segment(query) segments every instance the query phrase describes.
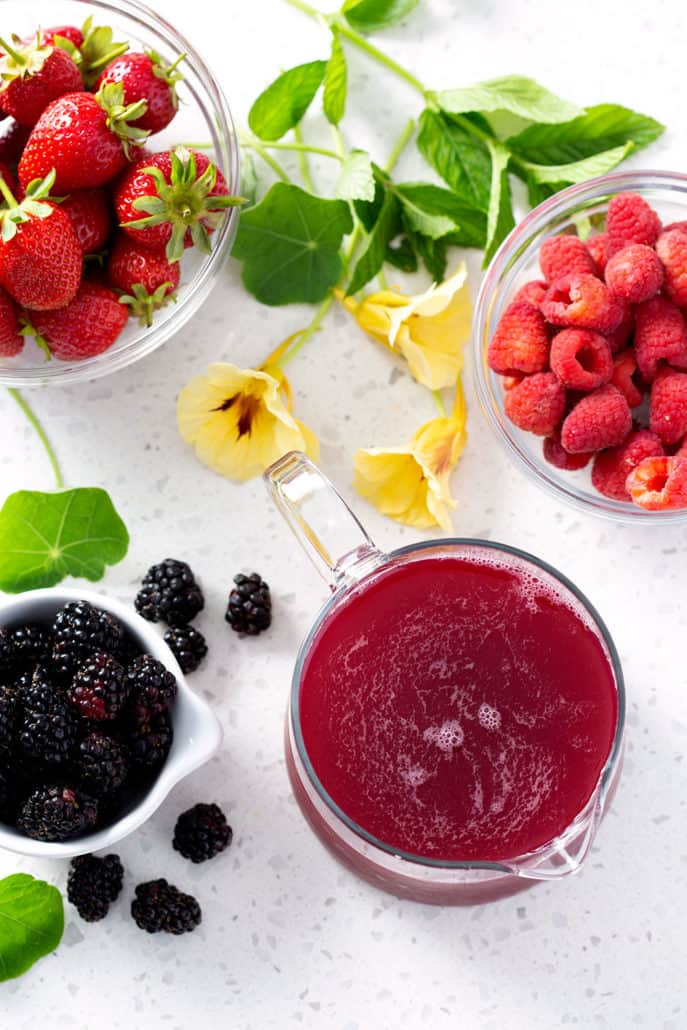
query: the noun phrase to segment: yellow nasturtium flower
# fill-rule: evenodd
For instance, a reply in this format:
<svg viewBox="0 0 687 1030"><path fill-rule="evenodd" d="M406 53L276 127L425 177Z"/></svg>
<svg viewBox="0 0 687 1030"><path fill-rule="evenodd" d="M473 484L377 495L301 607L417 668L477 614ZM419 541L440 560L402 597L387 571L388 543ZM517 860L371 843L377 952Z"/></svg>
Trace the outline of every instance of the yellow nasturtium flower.
<svg viewBox="0 0 687 1030"><path fill-rule="evenodd" d="M319 449L318 441L310 429L291 415L291 395L288 382L282 371L275 365L266 364L262 369L241 369L231 363L216 363L209 366L206 374L194 378L180 391L177 408L178 428L183 439L194 447L197 457L216 472L229 478L243 481L259 475L271 464L289 450L301 450L316 460Z"/></svg>
<svg viewBox="0 0 687 1030"><path fill-rule="evenodd" d="M337 290L336 296L352 314L367 333L389 348L399 353L406 359L411 373L417 381L433 390L454 386L463 366L463 348L470 336L472 315L465 262L461 264L455 274L439 284L434 284L422 294L409 297L389 289L370 295L359 302Z"/></svg>

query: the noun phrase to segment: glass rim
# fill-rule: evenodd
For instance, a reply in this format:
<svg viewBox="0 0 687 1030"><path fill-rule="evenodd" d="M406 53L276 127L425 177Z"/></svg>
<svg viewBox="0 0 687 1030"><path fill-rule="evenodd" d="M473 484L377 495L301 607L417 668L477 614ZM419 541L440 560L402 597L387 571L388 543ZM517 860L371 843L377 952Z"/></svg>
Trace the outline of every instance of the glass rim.
<svg viewBox="0 0 687 1030"><path fill-rule="evenodd" d="M625 683L619 655L607 626L594 606L585 595L567 576L545 561L526 551L503 543L472 538L450 537L445 539L423 541L380 554L377 566L362 577L348 582L336 590L321 609L300 646L292 678L289 708L289 716L299 759L319 798L336 818L366 843L391 856L400 858L415 866L447 870L486 870L512 873L515 865L565 842L571 829L597 795L603 802L622 749L626 709ZM325 620L347 592L375 575L396 558L430 549L459 549L489 549L530 563L550 576L570 592L590 617L607 651L616 689L618 709L615 733L609 753L593 790L584 805L562 832L533 851L499 861L459 860L441 860L418 855L389 845L366 830L347 815L328 792L318 777L307 751L300 723L300 688L305 661L314 640Z"/></svg>

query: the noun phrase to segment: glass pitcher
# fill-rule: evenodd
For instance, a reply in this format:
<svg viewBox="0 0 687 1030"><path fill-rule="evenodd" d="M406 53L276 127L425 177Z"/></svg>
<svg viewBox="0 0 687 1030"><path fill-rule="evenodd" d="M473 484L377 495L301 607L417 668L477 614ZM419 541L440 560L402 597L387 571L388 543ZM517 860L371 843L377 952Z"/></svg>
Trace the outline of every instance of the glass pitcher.
<svg viewBox="0 0 687 1030"><path fill-rule="evenodd" d="M434 904L471 904L503 898L542 880L552 880L578 871L590 850L602 817L618 783L622 760L625 701L623 678L617 651L605 625L584 595L563 575L536 557L510 547L479 540L443 539L413 544L384 555L375 545L329 481L305 455L291 451L265 472L266 485L281 513L332 592L302 644L295 667L285 729L285 749L288 774L296 800L318 839L348 868L376 886L395 895ZM419 856L385 844L349 817L324 788L307 753L301 723L300 700L304 666L322 626L344 604L355 604L357 593L391 570L426 557L462 557L467 559L487 553L495 556L506 566L528 569L540 583L553 583L558 596L580 613L595 634L611 670L617 699L617 721L610 751L589 799L562 833L535 850L504 861L450 860Z"/></svg>

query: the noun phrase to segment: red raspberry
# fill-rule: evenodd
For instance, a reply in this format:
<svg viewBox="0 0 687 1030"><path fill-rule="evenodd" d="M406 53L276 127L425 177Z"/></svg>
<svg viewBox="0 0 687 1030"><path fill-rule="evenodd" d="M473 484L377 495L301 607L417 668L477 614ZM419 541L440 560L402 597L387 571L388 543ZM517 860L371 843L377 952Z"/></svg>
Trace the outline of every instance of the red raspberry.
<svg viewBox="0 0 687 1030"><path fill-rule="evenodd" d="M687 369L687 326L680 310L668 300L662 297L656 297L637 306L634 342L637 364L642 376L646 382L652 382L656 375L658 365L660 361L665 361L679 369Z"/></svg>
<svg viewBox="0 0 687 1030"><path fill-rule="evenodd" d="M595 457L591 475L592 483L599 493L610 498L623 501L630 500L630 494L626 487L626 481L629 474L645 458L663 455L664 451L660 440L656 434L647 430L639 430L632 433L622 445L599 452Z"/></svg>
<svg viewBox="0 0 687 1030"><path fill-rule="evenodd" d="M545 370L548 364L549 343L545 320L540 311L529 303L524 301L518 301L510 304L501 318L489 345L488 354L489 367L495 372L505 375L511 375L521 372L528 374Z"/></svg>
<svg viewBox="0 0 687 1030"><path fill-rule="evenodd" d="M661 223L657 214L640 195L632 193L623 193L613 197L609 203L606 228L607 235L606 254L608 259L629 244L636 243L653 246L661 231Z"/></svg>
<svg viewBox="0 0 687 1030"><path fill-rule="evenodd" d="M624 303L622 320L616 329L605 334L607 340L613 355L622 350L628 342L633 333L635 324L635 317L634 308L631 304Z"/></svg>
<svg viewBox="0 0 687 1030"><path fill-rule="evenodd" d="M523 285L516 293L513 299L513 303L521 301L525 301L538 309L548 288L548 284L541 280L531 280Z"/></svg>
<svg viewBox="0 0 687 1030"><path fill-rule="evenodd" d="M664 273L662 264L654 249L643 244L630 244L614 254L608 261L605 271L605 281L613 295L632 303L639 303L655 296L663 284Z"/></svg>
<svg viewBox="0 0 687 1030"><path fill-rule="evenodd" d="M520 384L526 376L519 373L519 374L508 376L504 376L502 379L502 383L503 389L507 391Z"/></svg>
<svg viewBox="0 0 687 1030"><path fill-rule="evenodd" d="M623 394L612 385L607 384L581 399L566 418L561 429L561 442L566 451L573 454L599 450L620 445L631 431L632 419L630 409Z"/></svg>
<svg viewBox="0 0 687 1030"><path fill-rule="evenodd" d="M687 374L665 369L659 373L652 387L650 399L650 427L660 438L664 444L669 445L679 443L687 432Z"/></svg>
<svg viewBox="0 0 687 1030"><path fill-rule="evenodd" d="M539 261L542 273L548 284L565 275L577 272L581 273L596 274L596 265L585 245L577 236L569 235L557 235L546 239L540 248Z"/></svg>
<svg viewBox="0 0 687 1030"><path fill-rule="evenodd" d="M607 259L606 251L607 237L607 233L603 232L590 238L586 243L587 249L594 261L597 275L603 276Z"/></svg>
<svg viewBox="0 0 687 1030"><path fill-rule="evenodd" d="M564 416L566 400L565 389L553 374L549 372L531 375L507 392L504 399L504 409L507 416L517 427L538 435L547 436L554 432Z"/></svg>
<svg viewBox="0 0 687 1030"><path fill-rule="evenodd" d="M550 367L564 386L581 391L591 391L609 381L613 371L613 361L609 345L603 336L590 330L580 329L565 329L556 335L552 342L550 352Z"/></svg>
<svg viewBox="0 0 687 1030"><path fill-rule="evenodd" d="M687 233L679 229L674 229L661 234L656 244L656 252L664 266L665 274L665 292L670 299L679 306L687 306Z"/></svg>
<svg viewBox="0 0 687 1030"><path fill-rule="evenodd" d="M613 372L611 378L611 382L625 397L630 408L636 408L642 401L643 393L638 382L639 378L635 354L632 348L628 348L615 357L613 363Z"/></svg>
<svg viewBox="0 0 687 1030"><path fill-rule="evenodd" d="M620 324L625 314L624 307L613 298L606 285L593 274L574 273L562 277L551 284L541 305L541 312L552 325L569 326L596 330L600 332L613 332Z"/></svg>
<svg viewBox="0 0 687 1030"><path fill-rule="evenodd" d="M684 220L671 223L669 225L665 226L663 231L666 232L677 230L687 234L687 221Z"/></svg>
<svg viewBox="0 0 687 1030"><path fill-rule="evenodd" d="M560 442L560 433L556 432L555 434L546 438L543 443L543 455L546 461L557 468L568 471L573 471L578 470L586 466L594 455L590 453L569 454L562 446Z"/></svg>
<svg viewBox="0 0 687 1030"><path fill-rule="evenodd" d="M678 509L687 507L687 458L675 456L669 457L647 457L628 475L627 488L634 503L643 508L652 511L657 510Z"/></svg>

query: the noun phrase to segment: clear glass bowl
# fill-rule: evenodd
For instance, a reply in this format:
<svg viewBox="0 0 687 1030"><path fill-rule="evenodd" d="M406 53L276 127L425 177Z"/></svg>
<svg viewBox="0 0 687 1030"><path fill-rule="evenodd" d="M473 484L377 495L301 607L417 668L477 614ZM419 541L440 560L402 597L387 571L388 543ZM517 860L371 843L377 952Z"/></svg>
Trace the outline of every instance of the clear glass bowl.
<svg viewBox="0 0 687 1030"><path fill-rule="evenodd" d="M590 466L576 472L561 471L545 461L542 452L542 439L519 429L509 421L504 412L504 394L500 377L488 368L487 353L489 341L503 312L520 286L529 280L541 278L538 263L539 248L545 239L574 227L579 218L605 214L611 197L620 192L630 191L640 194L656 209L664 224L687 218L687 175L674 172L648 170L613 173L567 188L544 202L527 215L505 240L487 269L477 301L473 327L473 371L478 399L489 424L516 465L549 493L581 510L618 521L638 523L659 522L664 524L687 521L687 509L648 512L628 502L616 501L599 494L591 484Z"/></svg>
<svg viewBox="0 0 687 1030"><path fill-rule="evenodd" d="M29 35L39 26L47 27L62 24L81 25L90 14L95 24L112 26L116 40L128 39L132 50L152 47L168 60L175 60L183 51L187 54L180 68L185 78L178 86L179 111L168 128L151 138L151 148L163 150L176 143L201 143L205 151L224 173L230 193L239 192L239 152L232 118L220 86L194 47L158 14L134 0L0 0L0 25L3 34ZM176 304L171 304L157 312L152 327L142 328L135 319L130 319L124 331L112 347L102 354L77 362L48 361L32 339L28 339L22 353L13 358L0 358L0 384L17 387L91 380L121 369L148 354L165 342L185 324L200 307L212 288L229 253L238 225L238 208L232 208L212 237L211 255L200 254L193 247L186 251L181 263L181 280Z"/></svg>

